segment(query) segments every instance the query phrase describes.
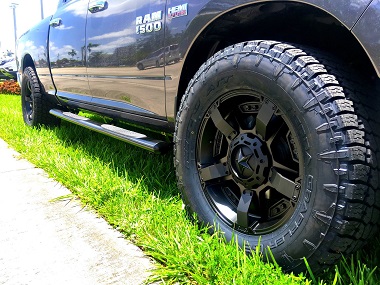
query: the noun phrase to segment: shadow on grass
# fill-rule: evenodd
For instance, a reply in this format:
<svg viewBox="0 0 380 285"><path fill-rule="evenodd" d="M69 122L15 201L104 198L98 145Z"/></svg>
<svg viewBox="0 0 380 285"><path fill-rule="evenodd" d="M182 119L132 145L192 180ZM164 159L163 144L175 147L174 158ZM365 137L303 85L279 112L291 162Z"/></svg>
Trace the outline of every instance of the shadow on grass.
<svg viewBox="0 0 380 285"><path fill-rule="evenodd" d="M71 146L76 149L80 149L90 156L98 159L112 170L114 174L124 179L126 178L126 174L128 174L128 179L133 183L139 183L143 185L157 197L164 199L171 198L179 194L176 183L175 172L173 164L173 155L171 151L162 155L158 154L154 154L148 151L109 137L70 123L62 122L61 128L55 128L54 132L59 139L68 146Z"/></svg>

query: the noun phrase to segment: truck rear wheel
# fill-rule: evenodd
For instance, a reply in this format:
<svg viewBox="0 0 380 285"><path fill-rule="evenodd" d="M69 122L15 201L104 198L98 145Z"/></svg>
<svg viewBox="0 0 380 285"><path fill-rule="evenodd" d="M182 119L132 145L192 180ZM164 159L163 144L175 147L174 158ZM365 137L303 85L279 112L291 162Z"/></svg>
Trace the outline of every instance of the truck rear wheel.
<svg viewBox="0 0 380 285"><path fill-rule="evenodd" d="M49 112L56 105L44 98L44 96L40 84L34 70L30 67L26 67L24 71L22 80L21 89L22 110L23 114L23 118L25 123L30 126L35 127L42 125L51 126L55 126L59 125L60 121L57 117L52 116Z"/></svg>
<svg viewBox="0 0 380 285"><path fill-rule="evenodd" d="M361 113L356 110L353 101L347 98L345 90L327 68L317 60L318 54L309 53L288 44L269 41L254 41L231 46L219 52L203 64L190 83L182 100L176 123L174 157L178 182L186 207L190 213L196 213L200 224L211 225L216 224L229 240L236 236L240 245L253 249L260 242L262 249L270 248L278 263L287 271L299 272L305 270L304 256L316 272L338 261L342 254L348 254L362 246L377 230L379 217L378 172L376 158L372 153L377 148L370 125L363 124Z"/></svg>

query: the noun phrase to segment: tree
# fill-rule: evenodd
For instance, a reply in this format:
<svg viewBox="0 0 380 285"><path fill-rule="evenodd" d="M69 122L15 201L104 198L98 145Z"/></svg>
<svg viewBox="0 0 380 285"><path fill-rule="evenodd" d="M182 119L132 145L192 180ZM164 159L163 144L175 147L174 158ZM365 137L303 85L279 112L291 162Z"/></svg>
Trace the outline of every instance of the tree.
<svg viewBox="0 0 380 285"><path fill-rule="evenodd" d="M76 54L77 56L77 53L73 48L72 51L68 52L68 56L69 54L72 58L73 59Z"/></svg>
<svg viewBox="0 0 380 285"><path fill-rule="evenodd" d="M92 48L97 47L100 45L98 44L94 44L90 43L87 45L87 49L90 54L92 50Z"/></svg>

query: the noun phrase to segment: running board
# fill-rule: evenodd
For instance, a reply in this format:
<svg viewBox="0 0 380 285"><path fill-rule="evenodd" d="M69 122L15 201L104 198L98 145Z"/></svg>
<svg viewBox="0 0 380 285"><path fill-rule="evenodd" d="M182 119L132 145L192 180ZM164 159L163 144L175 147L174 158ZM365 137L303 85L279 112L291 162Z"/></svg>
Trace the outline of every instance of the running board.
<svg viewBox="0 0 380 285"><path fill-rule="evenodd" d="M91 120L91 119L74 114L70 112L58 110L59 109L52 109L49 113L59 118L95 131L112 137L145 149L157 153L163 153L169 149L170 143L150 138L145 135L112 125Z"/></svg>

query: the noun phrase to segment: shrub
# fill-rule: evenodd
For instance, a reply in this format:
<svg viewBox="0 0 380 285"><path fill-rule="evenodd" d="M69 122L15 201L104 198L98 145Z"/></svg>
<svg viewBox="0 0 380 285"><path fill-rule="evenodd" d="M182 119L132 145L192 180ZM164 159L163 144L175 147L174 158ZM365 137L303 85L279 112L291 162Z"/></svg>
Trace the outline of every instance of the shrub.
<svg viewBox="0 0 380 285"><path fill-rule="evenodd" d="M0 84L0 93L3 94L14 94L19 95L21 94L21 90L19 84L13 80L8 80L1 83Z"/></svg>

